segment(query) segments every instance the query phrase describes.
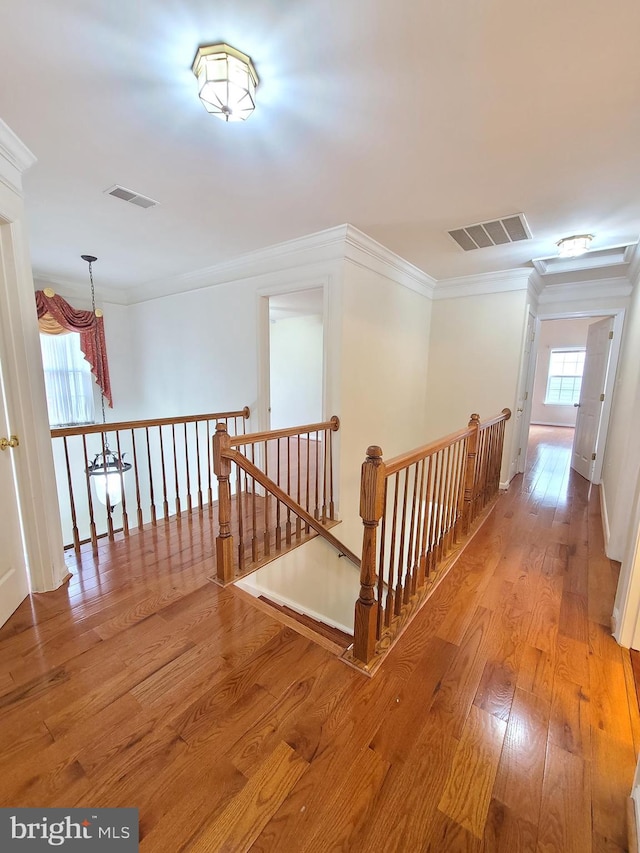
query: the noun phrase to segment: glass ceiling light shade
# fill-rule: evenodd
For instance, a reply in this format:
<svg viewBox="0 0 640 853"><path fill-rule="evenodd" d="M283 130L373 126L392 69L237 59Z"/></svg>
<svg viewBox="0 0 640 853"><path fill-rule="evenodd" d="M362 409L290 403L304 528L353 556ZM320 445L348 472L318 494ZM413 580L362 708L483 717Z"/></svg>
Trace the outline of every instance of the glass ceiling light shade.
<svg viewBox="0 0 640 853"><path fill-rule="evenodd" d="M104 435L103 451L95 456L93 462L88 465L86 473L94 482L97 498L102 504L111 508L116 506L122 499L123 476L125 472L131 469L131 464L123 462L125 454L120 455L110 450L105 436ZM101 316L100 309L95 308L95 291L92 270L92 265L98 258L91 255L82 255L81 258L88 263L91 292L92 311L94 315ZM106 424L104 397L104 393L101 387L102 423ZM98 337L96 333L96 348L99 349Z"/></svg>
<svg viewBox="0 0 640 853"><path fill-rule="evenodd" d="M218 44L198 48L192 67L198 82L199 96L208 112L227 122L246 120L255 108L255 93L259 79L250 57L227 44Z"/></svg>
<svg viewBox="0 0 640 853"><path fill-rule="evenodd" d="M558 251L559 257L577 257L587 252L594 235L586 234L581 235L575 235L570 237L564 238L557 242Z"/></svg>

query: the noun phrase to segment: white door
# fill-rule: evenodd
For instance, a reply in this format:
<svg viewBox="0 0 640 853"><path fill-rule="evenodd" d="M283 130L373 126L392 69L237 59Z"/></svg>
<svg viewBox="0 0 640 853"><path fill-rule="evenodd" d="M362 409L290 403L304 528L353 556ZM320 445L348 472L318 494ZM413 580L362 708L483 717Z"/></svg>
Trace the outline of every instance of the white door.
<svg viewBox="0 0 640 853"><path fill-rule="evenodd" d="M22 538L12 455L20 451L19 447L8 447L0 451L0 625L4 624L23 600L29 593L28 577ZM0 374L0 438L10 439L7 423L4 390Z"/></svg>
<svg viewBox="0 0 640 853"><path fill-rule="evenodd" d="M609 317L589 325L588 329L584 369L573 445L571 467L588 480L592 481L595 456L597 450L603 407L605 385L610 356L614 317Z"/></svg>

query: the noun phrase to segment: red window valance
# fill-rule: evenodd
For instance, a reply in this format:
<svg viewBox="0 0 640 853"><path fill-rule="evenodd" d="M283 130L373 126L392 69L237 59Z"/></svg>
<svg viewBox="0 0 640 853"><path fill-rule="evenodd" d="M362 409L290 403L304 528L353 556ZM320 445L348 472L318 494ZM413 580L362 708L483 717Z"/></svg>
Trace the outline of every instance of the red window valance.
<svg viewBox="0 0 640 853"><path fill-rule="evenodd" d="M42 318L45 314L49 314L64 328L70 331L80 333L80 347L109 406L113 407L104 330L104 319L101 313L73 308L63 297L50 291L51 296L45 291L37 290L35 294L38 318Z"/></svg>

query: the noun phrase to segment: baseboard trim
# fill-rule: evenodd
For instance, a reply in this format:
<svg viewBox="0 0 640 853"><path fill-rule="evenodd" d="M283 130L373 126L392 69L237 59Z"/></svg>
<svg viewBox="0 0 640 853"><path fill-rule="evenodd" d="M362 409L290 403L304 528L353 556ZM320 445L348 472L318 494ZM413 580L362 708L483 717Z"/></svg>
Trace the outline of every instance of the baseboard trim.
<svg viewBox="0 0 640 853"><path fill-rule="evenodd" d="M640 848L638 844L638 825L640 825L640 804L637 798L640 797L640 792L636 788L627 801L627 832L628 848L631 853L640 853Z"/></svg>
<svg viewBox="0 0 640 853"><path fill-rule="evenodd" d="M601 481L599 485L600 495L601 517L603 530L605 554L611 558L609 551L610 533L610 529L608 512L604 482Z"/></svg>

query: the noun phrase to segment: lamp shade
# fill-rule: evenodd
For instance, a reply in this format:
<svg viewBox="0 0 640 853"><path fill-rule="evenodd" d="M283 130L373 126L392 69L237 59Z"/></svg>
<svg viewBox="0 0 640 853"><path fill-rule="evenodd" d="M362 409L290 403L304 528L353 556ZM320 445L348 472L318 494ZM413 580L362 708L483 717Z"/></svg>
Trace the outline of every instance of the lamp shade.
<svg viewBox="0 0 640 853"><path fill-rule="evenodd" d="M250 57L226 44L218 44L198 48L192 68L198 82L199 96L208 112L213 114L225 121L237 121L246 120L255 109L255 93L259 80Z"/></svg>
<svg viewBox="0 0 640 853"><path fill-rule="evenodd" d="M103 505L107 506L107 499L109 507L115 507L122 499L122 493L123 479L125 472L131 469L131 464L124 462L124 453L121 457L106 446L104 452L96 455L93 461L87 468L87 473L94 483L97 498Z"/></svg>
<svg viewBox="0 0 640 853"><path fill-rule="evenodd" d="M588 251L593 235L587 234L575 235L562 239L556 244L558 248L558 253L560 257L576 257L586 253Z"/></svg>

